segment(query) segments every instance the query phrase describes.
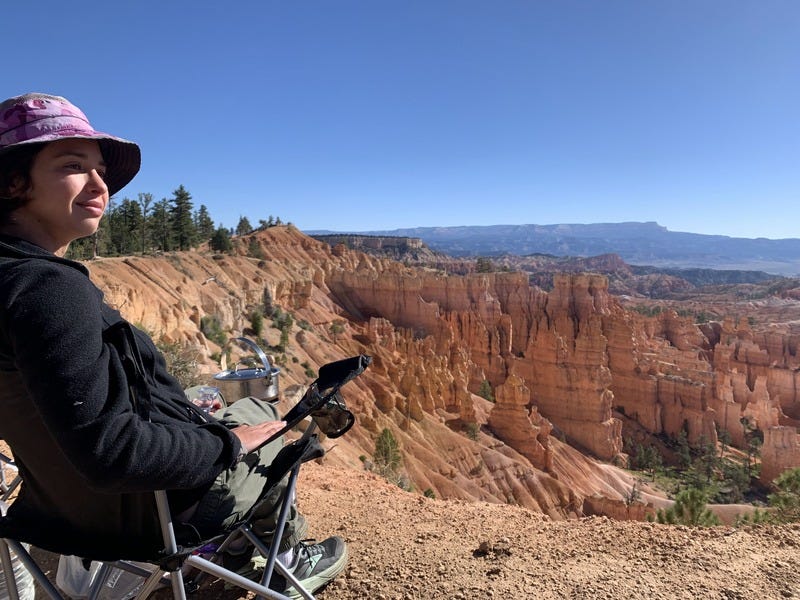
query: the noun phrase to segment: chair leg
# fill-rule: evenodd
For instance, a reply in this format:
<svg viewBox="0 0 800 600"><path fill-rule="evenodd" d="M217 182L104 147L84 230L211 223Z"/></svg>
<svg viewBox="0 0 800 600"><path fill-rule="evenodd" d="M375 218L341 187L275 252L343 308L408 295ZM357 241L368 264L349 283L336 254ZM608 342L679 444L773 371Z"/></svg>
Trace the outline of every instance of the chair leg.
<svg viewBox="0 0 800 600"><path fill-rule="evenodd" d="M0 494L1 492L0 499L4 501L9 499L13 492L21 483L21 477L18 473L18 469L12 459L1 453L0 454ZM16 474L11 482L7 481L5 469L6 467L10 468Z"/></svg>
<svg viewBox="0 0 800 600"><path fill-rule="evenodd" d="M5 579L6 586L10 600L19 600L19 595L12 563L8 546L6 543L5 539L0 539L0 562L2 562L2 567Z"/></svg>
<svg viewBox="0 0 800 600"><path fill-rule="evenodd" d="M14 552L17 557L25 566L33 577L50 599L55 600L64 600L63 596L44 574L41 569L32 558L26 549L19 542L9 539L2 539L2 545ZM2 553L2 548L0 548L0 553Z"/></svg>
<svg viewBox="0 0 800 600"><path fill-rule="evenodd" d="M286 596L270 589L256 582L227 569L198 555L193 555L188 557L186 563L196 569L200 570L234 585L247 591L273 600L289 600Z"/></svg>
<svg viewBox="0 0 800 600"><path fill-rule="evenodd" d="M267 585L274 569L280 544L285 526L291 506L291 500L293 499L297 481L302 463L299 463L291 470L288 482L283 494L281 508L275 530L262 582Z"/></svg>
<svg viewBox="0 0 800 600"><path fill-rule="evenodd" d="M186 600L186 593L181 570L180 570L170 572L169 575L171 582L174 600Z"/></svg>
<svg viewBox="0 0 800 600"><path fill-rule="evenodd" d="M112 563L102 563L90 587L88 599L86 600L96 600L99 598L102 588L105 584L112 570Z"/></svg>
<svg viewBox="0 0 800 600"><path fill-rule="evenodd" d="M160 569L156 569L146 580L142 588L136 596L134 600L146 600L158 587L161 584L163 573Z"/></svg>
<svg viewBox="0 0 800 600"><path fill-rule="evenodd" d="M0 496L0 500L4 501L9 499L13 493L16 488L20 485L22 480L21 476L17 475L10 483L5 482L0 486L0 490L2 490L2 496Z"/></svg>

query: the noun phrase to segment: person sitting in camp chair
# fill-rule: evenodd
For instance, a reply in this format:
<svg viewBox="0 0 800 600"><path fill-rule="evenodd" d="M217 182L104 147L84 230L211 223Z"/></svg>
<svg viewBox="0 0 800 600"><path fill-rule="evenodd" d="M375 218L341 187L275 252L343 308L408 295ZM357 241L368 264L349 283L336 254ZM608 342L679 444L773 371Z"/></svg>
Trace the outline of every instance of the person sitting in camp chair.
<svg viewBox="0 0 800 600"><path fill-rule="evenodd" d="M14 523L37 523L36 529L25 529L25 540L51 551L103 560L150 558L162 548L152 491L167 490L170 510L179 520L202 535L235 521L259 500L270 463L281 447L281 439L262 445L285 426L270 404L243 400L211 417L187 401L179 383L167 371L164 360L147 334L129 324L107 304L84 266L63 257L71 241L96 233L110 196L119 192L140 170L140 149L135 143L94 130L81 110L62 97L36 93L10 98L0 104L0 435L11 447L24 483L5 523L12 532ZM293 508L280 540L271 540L275 522L275 505L266 499L252 521L257 536L280 545L278 559L312 592L344 570L348 551L342 538L332 537L318 544L305 545L306 520Z"/></svg>

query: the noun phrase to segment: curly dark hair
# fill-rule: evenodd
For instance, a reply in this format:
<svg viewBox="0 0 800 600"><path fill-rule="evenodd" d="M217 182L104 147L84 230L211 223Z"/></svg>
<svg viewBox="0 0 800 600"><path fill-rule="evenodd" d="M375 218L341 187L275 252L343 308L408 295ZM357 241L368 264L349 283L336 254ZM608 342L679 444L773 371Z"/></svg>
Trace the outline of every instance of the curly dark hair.
<svg viewBox="0 0 800 600"><path fill-rule="evenodd" d="M17 148L0 156L0 223L6 223L12 213L27 202L27 193L31 188L30 172L35 158L46 144L46 142L21 145Z"/></svg>

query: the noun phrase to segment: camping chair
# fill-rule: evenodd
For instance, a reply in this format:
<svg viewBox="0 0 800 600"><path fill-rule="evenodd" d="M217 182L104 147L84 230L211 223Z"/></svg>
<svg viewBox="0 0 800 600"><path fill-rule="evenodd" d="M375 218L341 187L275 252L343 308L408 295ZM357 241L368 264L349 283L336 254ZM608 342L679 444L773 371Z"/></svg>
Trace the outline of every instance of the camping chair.
<svg viewBox="0 0 800 600"><path fill-rule="evenodd" d="M259 597L275 600L288 600L287 596L270 589L268 585L275 569L286 578L287 586L293 586L305 600L314 600L314 596L303 588L297 578L277 558L279 544L267 545L253 533L249 523L260 502L255 504L240 522L209 539L194 540L189 544L178 535L170 511L165 490L154 491L164 548L160 554L147 561L157 568L152 572L128 561L104 563L91 586L89 600L96 600L111 571L115 567L146 578L136 598L143 600L169 579L174 600L186 600L187 588L183 575L184 571L196 570L198 574L191 581L188 587L192 591L201 584L204 577L210 575L253 593ZM270 466L270 471L262 498L288 475L288 483L280 501L280 510L273 539L281 539L289 513L300 468L304 462L320 457L325 454L314 431L318 428L329 437L334 438L344 434L354 423L353 414L347 410L339 391L343 385L361 373L371 362L370 357L361 355L323 366L316 381L311 384L302 400L285 415L286 427L263 443L268 444L310 415L311 421L299 439L284 446ZM63 596L48 579L19 540L2 537L0 541L0 557L8 586L9 598L19 600L9 549L22 561L48 596L54 600L65 600ZM260 583L250 580L222 566L222 557L226 548L245 537L267 560ZM3 525L0 519L0 535L3 535Z"/></svg>

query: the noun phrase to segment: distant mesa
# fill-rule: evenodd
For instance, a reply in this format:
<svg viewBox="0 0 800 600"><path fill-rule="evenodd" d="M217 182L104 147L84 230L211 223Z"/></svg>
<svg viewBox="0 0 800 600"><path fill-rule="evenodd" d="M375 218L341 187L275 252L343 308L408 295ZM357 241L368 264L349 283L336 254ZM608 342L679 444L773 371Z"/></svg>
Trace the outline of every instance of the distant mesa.
<svg viewBox="0 0 800 600"><path fill-rule="evenodd" d="M774 240L762 238L755 239L679 232L673 232L655 222L624 222L614 223L536 225L536 224L405 228L387 231L348 232L315 231L307 232L314 237L336 235L374 236L380 238L420 239L432 250L454 257L549 254L555 256L589 257L617 253L627 264L682 269L714 269L758 271L785 276L798 276L800 272L800 239L792 238Z"/></svg>

